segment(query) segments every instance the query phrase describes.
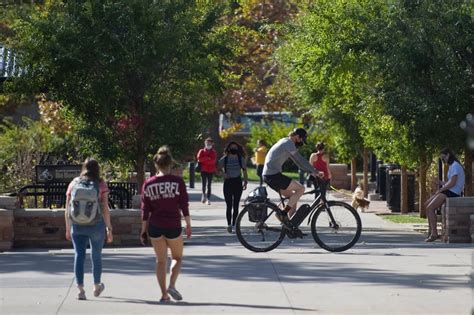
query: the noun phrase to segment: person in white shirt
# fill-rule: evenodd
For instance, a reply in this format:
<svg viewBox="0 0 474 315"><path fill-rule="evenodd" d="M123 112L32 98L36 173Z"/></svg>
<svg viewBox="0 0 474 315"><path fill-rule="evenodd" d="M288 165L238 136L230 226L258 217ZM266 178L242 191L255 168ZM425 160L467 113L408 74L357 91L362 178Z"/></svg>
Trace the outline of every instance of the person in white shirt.
<svg viewBox="0 0 474 315"><path fill-rule="evenodd" d="M430 232L428 238L424 240L427 242L432 242L439 238L437 231L437 217L435 211L438 208L446 201L446 198L460 197L464 188L465 180L465 175L464 170L454 153L450 149L446 148L440 152L440 159L449 165L448 174L448 182L439 182L441 188L425 202L426 211L428 219L429 227Z"/></svg>

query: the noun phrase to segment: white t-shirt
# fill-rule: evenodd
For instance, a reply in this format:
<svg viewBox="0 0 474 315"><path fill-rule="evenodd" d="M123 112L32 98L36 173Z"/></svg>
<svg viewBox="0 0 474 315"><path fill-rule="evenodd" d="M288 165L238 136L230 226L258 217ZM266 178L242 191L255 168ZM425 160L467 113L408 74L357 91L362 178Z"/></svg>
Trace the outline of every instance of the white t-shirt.
<svg viewBox="0 0 474 315"><path fill-rule="evenodd" d="M453 177L451 176L457 175L457 180L454 187L450 188L449 190L458 195L460 195L463 190L465 182L465 174L463 169L461 165L456 161L455 161L449 166L448 173L448 181Z"/></svg>

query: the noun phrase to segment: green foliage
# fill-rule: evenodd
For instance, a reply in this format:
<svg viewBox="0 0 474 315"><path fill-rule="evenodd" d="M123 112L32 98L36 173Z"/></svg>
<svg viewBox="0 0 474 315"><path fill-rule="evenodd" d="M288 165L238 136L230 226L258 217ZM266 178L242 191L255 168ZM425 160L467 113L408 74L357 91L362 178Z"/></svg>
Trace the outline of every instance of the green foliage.
<svg viewBox="0 0 474 315"><path fill-rule="evenodd" d="M267 143L269 148L282 138L288 137L289 134L296 126L289 126L280 122L273 122L268 126L262 126L257 124L252 126L250 138L248 143L249 151L247 152L255 152L257 140L262 139ZM299 151L303 156L309 158L312 152L314 152L316 143L324 140L322 132L316 128L306 129L308 130L307 144L300 148ZM295 170L295 167L292 162L287 162L284 166L284 170Z"/></svg>
<svg viewBox="0 0 474 315"><path fill-rule="evenodd" d="M204 123L203 114L213 104L215 96L222 87L222 61L230 52L227 48L224 34L215 27L224 11L224 6L184 0L166 1L129 0L111 1L89 0L85 1L52 1L33 14L22 17L21 22L15 29L18 35L14 46L20 55L21 65L29 70L9 88L14 90L47 91L49 99L60 101L66 106L75 129L84 140L86 151L98 153L104 160L115 161L127 165L134 165L140 172L145 158L156 152L157 147L163 144L170 144L178 157L185 153L187 145L192 142Z"/></svg>
<svg viewBox="0 0 474 315"><path fill-rule="evenodd" d="M1 169L0 178L0 191L12 191L32 182L34 177L34 166L51 156L62 155L66 141L52 133L50 128L46 125L39 121L35 121L25 118L22 124L16 124L6 121L0 126L0 165Z"/></svg>
<svg viewBox="0 0 474 315"><path fill-rule="evenodd" d="M278 52L278 58L301 107L305 108L324 123L342 160L347 160L365 146L371 148L380 157L409 166L416 166L421 154L432 154L442 146L449 145L455 149L460 148L464 140L459 124L465 114L472 109L473 56L474 28L472 18L473 6L472 1L393 1L352 0L320 0L302 6L302 11L299 16L288 28L284 44Z"/></svg>
<svg viewBox="0 0 474 315"><path fill-rule="evenodd" d="M354 18L362 5L355 1L320 1L304 7L299 17L289 26L284 44L278 52L278 58L283 68L285 75L289 78L300 106L311 112L317 121L322 121L327 131L326 135L331 137L340 160L347 162L358 153L362 145L362 139L359 130L360 126L354 113L358 111L357 106L361 101L364 86L368 78L359 71L364 65L364 60L356 60L352 46L356 46L361 40L361 35Z"/></svg>

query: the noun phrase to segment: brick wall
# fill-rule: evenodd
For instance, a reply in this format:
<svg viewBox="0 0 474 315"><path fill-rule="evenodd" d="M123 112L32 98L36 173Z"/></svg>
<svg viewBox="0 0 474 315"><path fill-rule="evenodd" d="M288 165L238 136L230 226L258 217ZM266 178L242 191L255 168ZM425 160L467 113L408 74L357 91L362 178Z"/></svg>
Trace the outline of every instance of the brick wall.
<svg viewBox="0 0 474 315"><path fill-rule="evenodd" d="M11 210L0 209L0 252L3 251L9 250L12 248L13 244L13 222L14 220L13 211Z"/></svg>
<svg viewBox="0 0 474 315"><path fill-rule="evenodd" d="M36 209L17 209L10 212L13 223L13 247L18 248L65 248L72 247L72 243L65 239L65 233L64 210ZM111 215L114 237L114 243L106 246L140 246L139 236L141 225L141 211L132 209L121 209L119 210L111 210ZM5 227L0 224L0 235L8 233ZM2 216L0 223L4 221ZM0 217L3 213L4 212L0 212Z"/></svg>
<svg viewBox="0 0 474 315"><path fill-rule="evenodd" d="M474 197L463 197L461 198L448 198L446 202L446 206L444 210L443 231L444 231L443 240L449 243L471 243L471 221L470 217L474 212Z"/></svg>
<svg viewBox="0 0 474 315"><path fill-rule="evenodd" d="M114 237L114 241L112 245L117 246L139 246L140 244L139 234L141 229L141 210L129 209L125 210L121 209L122 210L111 210L111 217Z"/></svg>
<svg viewBox="0 0 474 315"><path fill-rule="evenodd" d="M337 189L345 189L349 190L350 189L351 181L351 177L349 173L348 175L348 166L345 164L330 164L330 169L332 177L331 181L331 185L335 187Z"/></svg>
<svg viewBox="0 0 474 315"><path fill-rule="evenodd" d="M65 233L64 210L36 209L16 209L14 212L14 248L37 247L45 247L58 248L71 247L71 244L65 240Z"/></svg>

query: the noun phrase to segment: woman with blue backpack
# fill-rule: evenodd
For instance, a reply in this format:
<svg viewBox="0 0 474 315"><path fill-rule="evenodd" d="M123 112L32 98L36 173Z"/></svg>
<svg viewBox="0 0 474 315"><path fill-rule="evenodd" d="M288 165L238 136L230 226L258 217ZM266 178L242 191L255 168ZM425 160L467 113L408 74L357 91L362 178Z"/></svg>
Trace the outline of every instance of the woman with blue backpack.
<svg viewBox="0 0 474 315"><path fill-rule="evenodd" d="M74 271L78 292L78 300L86 300L84 285L84 264L86 253L87 244L90 244L92 267L94 283L93 295L97 297L101 294L105 287L101 281L102 265L102 250L106 235L108 244L113 241L112 228L108 203L108 195L109 191L106 183L100 176L100 168L98 163L95 159L87 158L83 165L80 176L74 179L69 185L66 194L66 209L65 213L66 231L66 240L72 240L75 252L74 265Z"/></svg>
<svg viewBox="0 0 474 315"><path fill-rule="evenodd" d="M247 173L246 156L244 151L241 145L234 141L231 141L226 147L224 151L224 156L219 161L219 166L224 170L224 182L223 189L226 205L227 231L232 234L239 211L239 205L243 190L247 189L247 181L248 177Z"/></svg>

